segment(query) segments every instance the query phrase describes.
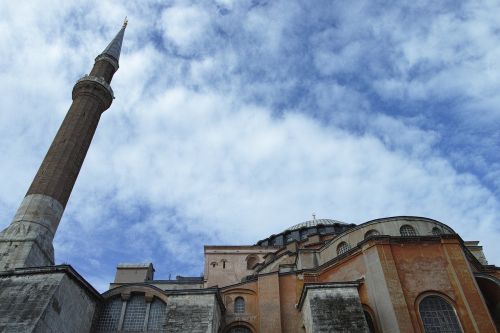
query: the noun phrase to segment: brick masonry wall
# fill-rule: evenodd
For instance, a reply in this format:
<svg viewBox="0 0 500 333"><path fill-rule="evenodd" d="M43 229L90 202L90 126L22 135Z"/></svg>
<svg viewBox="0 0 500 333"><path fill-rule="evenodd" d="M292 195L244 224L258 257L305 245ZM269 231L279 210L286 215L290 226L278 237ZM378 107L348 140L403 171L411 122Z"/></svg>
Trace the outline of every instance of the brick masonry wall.
<svg viewBox="0 0 500 333"><path fill-rule="evenodd" d="M279 286L279 275L277 274L265 275L259 276L258 283L258 294L259 298L258 300L260 332L273 333L277 333L282 332L281 325L280 293Z"/></svg>
<svg viewBox="0 0 500 333"><path fill-rule="evenodd" d="M43 161L27 193L28 194L42 194L47 195L57 200L63 207L65 207L79 172L100 118L103 109L98 99L92 96L79 96L72 104Z"/></svg>
<svg viewBox="0 0 500 333"><path fill-rule="evenodd" d="M101 115L111 104L113 98L110 93L102 84L89 80L77 82L72 92L73 102L50 147L29 189L27 194L42 194L52 197L65 207L80 170L98 124ZM114 73L114 68L106 61L99 61L93 65L91 75L103 79L109 83Z"/></svg>

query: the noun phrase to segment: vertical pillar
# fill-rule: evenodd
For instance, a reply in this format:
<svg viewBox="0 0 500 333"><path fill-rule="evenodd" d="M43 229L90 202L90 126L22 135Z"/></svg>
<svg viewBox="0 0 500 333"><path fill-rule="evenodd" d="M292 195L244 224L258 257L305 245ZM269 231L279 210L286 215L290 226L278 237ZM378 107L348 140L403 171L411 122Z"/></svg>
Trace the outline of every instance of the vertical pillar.
<svg viewBox="0 0 500 333"><path fill-rule="evenodd" d="M374 246L367 247L363 248L364 258L367 269L365 280L367 284L370 297L374 302L375 308L381 328L385 332L391 333L402 332L412 332L414 331L397 271L391 251L390 244L381 242Z"/></svg>
<svg viewBox="0 0 500 333"><path fill-rule="evenodd" d="M258 308L260 332L275 333L281 333L281 316L280 301L279 278L279 273L274 273L272 274L258 276Z"/></svg>
<svg viewBox="0 0 500 333"><path fill-rule="evenodd" d="M463 327L466 332L495 332L495 325L482 296L468 261L458 240L456 239L442 239L444 253L448 262L447 269L449 278L457 296L458 309L456 309L459 314L460 320Z"/></svg>

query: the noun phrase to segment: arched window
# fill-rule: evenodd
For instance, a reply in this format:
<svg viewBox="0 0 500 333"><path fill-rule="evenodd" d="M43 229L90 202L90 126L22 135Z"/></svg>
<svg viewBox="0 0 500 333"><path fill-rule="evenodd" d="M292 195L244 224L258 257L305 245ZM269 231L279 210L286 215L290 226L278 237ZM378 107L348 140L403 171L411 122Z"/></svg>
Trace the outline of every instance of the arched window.
<svg viewBox="0 0 500 333"><path fill-rule="evenodd" d="M229 333L251 333L251 330L244 326L237 326L230 329Z"/></svg>
<svg viewBox="0 0 500 333"><path fill-rule="evenodd" d="M148 322L147 327L147 331L162 331L165 329L166 319L166 304L157 298L153 298L155 299L151 302Z"/></svg>
<svg viewBox="0 0 500 333"><path fill-rule="evenodd" d="M439 296L435 295L431 295L426 297L420 302L419 307L420 316L426 333L432 333L436 332L445 333L462 333L458 319L453 308L446 300Z"/></svg>
<svg viewBox="0 0 500 333"><path fill-rule="evenodd" d="M348 251L350 248L349 244L345 242L341 242L337 247L337 255L340 255Z"/></svg>
<svg viewBox="0 0 500 333"><path fill-rule="evenodd" d="M369 230L365 233L364 239L366 239L370 237L379 235L380 234L377 230L373 229Z"/></svg>
<svg viewBox="0 0 500 333"><path fill-rule="evenodd" d="M128 300L122 300L121 297L114 297L107 301L101 309L99 315L93 325L92 332L132 332L142 332L146 330L149 332L159 332L165 330L166 316L166 304L155 296L149 304L143 294L134 293Z"/></svg>
<svg viewBox="0 0 500 333"><path fill-rule="evenodd" d="M259 257L256 255L255 254L251 254L246 258L247 264L247 270L251 270L255 268L259 261Z"/></svg>
<svg viewBox="0 0 500 333"><path fill-rule="evenodd" d="M417 234L415 230L412 226L408 225L403 225L402 227L401 225L400 232L401 236L417 236Z"/></svg>
<svg viewBox="0 0 500 333"><path fill-rule="evenodd" d="M117 331L121 312L122 308L122 300L118 297L114 297L106 302L103 307L100 311L100 316L95 325L97 333L98 332Z"/></svg>
<svg viewBox="0 0 500 333"><path fill-rule="evenodd" d="M433 227L432 230L432 234L435 235L441 235L442 233L441 229L437 227Z"/></svg>
<svg viewBox="0 0 500 333"><path fill-rule="evenodd" d="M123 325L123 331L142 331L144 323L146 312L146 303L144 297L145 296L133 295L128 301L125 313Z"/></svg>
<svg viewBox="0 0 500 333"><path fill-rule="evenodd" d="M245 302L243 298L242 297L238 297L235 299L234 306L234 313L244 313L245 311Z"/></svg>
<svg viewBox="0 0 500 333"><path fill-rule="evenodd" d="M368 326L369 332L370 333L376 333L376 331L375 327L374 322L371 315L368 311L364 310L364 315Z"/></svg>

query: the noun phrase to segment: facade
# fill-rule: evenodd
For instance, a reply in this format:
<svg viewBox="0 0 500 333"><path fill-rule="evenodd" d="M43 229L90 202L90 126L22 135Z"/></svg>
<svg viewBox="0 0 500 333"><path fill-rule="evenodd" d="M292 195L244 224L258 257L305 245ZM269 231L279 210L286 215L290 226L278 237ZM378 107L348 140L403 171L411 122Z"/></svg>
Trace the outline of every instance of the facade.
<svg viewBox="0 0 500 333"><path fill-rule="evenodd" d="M144 295L150 294L165 297L165 332L187 332L196 330L177 324L192 322L193 313L205 313L199 332L496 332L499 324L500 269L488 264L478 242L465 242L448 226L435 220L419 217L401 216L378 219L357 225L326 219L316 219L299 224L249 246L205 246L204 277L179 277L175 280L154 280L152 264L122 264L117 267L116 277L108 292L104 293L104 314L111 312L107 307L124 308L122 312L117 310L111 326L108 317L97 317L97 332L126 330L127 305L124 305L129 294Z"/></svg>
<svg viewBox="0 0 500 333"><path fill-rule="evenodd" d="M232 332L272 333L279 332L498 332L500 325L500 268L488 264L478 241L465 241L446 224L427 218L406 216L382 218L356 225L328 219L316 219L295 225L279 233L247 246L219 245L204 246L204 273L202 277L178 277L174 280L155 279L153 263L119 264L109 290L100 294L69 265L54 265L53 238L102 113L111 106L113 95L111 80L118 67L121 46L127 22L97 59L90 74L78 80L73 89L73 102L46 156L10 226L0 233L0 332Z"/></svg>

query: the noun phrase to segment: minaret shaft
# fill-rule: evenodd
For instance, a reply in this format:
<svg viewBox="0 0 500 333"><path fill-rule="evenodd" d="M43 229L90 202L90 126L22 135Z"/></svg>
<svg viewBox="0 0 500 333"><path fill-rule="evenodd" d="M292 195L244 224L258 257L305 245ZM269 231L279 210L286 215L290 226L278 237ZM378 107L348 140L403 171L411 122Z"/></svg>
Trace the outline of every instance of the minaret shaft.
<svg viewBox="0 0 500 333"><path fill-rule="evenodd" d="M89 147L97 126L103 107L95 97L89 96L79 96L74 100L45 157L26 195L35 194L41 194L49 196L56 200L64 207L65 207Z"/></svg>
<svg viewBox="0 0 500 333"><path fill-rule="evenodd" d="M125 25L105 50L97 57L91 73L78 80L73 89L72 95L73 101L27 193L8 228L0 232L0 271L21 267L45 266L54 264L54 255L52 241L86 155L97 127L101 114L110 107L113 99L113 92L109 84L118 67L118 61Z"/></svg>

